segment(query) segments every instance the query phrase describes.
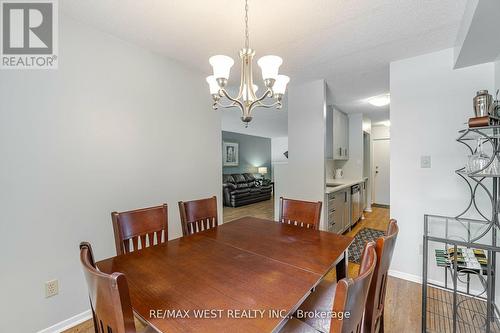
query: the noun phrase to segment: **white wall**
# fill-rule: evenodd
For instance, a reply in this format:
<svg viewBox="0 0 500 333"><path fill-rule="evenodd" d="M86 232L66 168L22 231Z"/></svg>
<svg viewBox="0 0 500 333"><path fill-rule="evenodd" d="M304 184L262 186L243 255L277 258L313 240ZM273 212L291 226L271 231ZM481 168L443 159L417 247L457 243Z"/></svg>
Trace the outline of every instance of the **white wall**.
<svg viewBox="0 0 500 333"><path fill-rule="evenodd" d="M287 179L277 175L283 181L287 182L286 188L281 194L287 197L303 200L314 201L324 201L325 186L325 128L326 106L326 91L324 79L305 83L292 85L288 89L288 135L289 157L287 167ZM277 209L279 196L275 196Z"/></svg>
<svg viewBox="0 0 500 333"><path fill-rule="evenodd" d="M288 151L288 137L280 137L278 138L271 138L271 161L272 163L281 162L286 162L289 160L285 157L284 152Z"/></svg>
<svg viewBox="0 0 500 333"><path fill-rule="evenodd" d="M202 74L185 68L177 63L82 25L64 16L60 19L60 56L59 69L54 71L0 71L0 197L1 213L0 233L3 239L0 243L0 281L3 288L0 304L3 332L34 332L89 309L88 295L80 265L78 246L81 240L92 242L97 260L115 255L115 250L110 212L160 204L166 201L169 205L169 239L182 236L176 201L210 196L221 192L221 139L220 116L211 109L210 97ZM44 299L44 281L59 278L60 295Z"/></svg>
<svg viewBox="0 0 500 333"><path fill-rule="evenodd" d="M372 138L373 140L384 139L390 139L390 127L383 125L375 125L377 126L372 126Z"/></svg>
<svg viewBox="0 0 500 333"><path fill-rule="evenodd" d="M495 63L495 85L496 89L495 90L495 95L497 89L500 89L500 60Z"/></svg>
<svg viewBox="0 0 500 333"><path fill-rule="evenodd" d="M273 166L273 176L275 184L274 187L274 199L275 201L274 218L277 222L279 219L279 197L287 197L288 193L288 187L290 184L289 179L288 167L288 163L274 163Z"/></svg>
<svg viewBox="0 0 500 333"><path fill-rule="evenodd" d="M492 89L494 85L494 67L492 63L461 69L453 70L453 49L443 51L394 62L390 65L391 102L391 215L399 221L400 232L391 269L420 279L422 268L422 257L415 258L422 243L423 225L423 217L425 213L455 216L467 206L469 195L467 185L453 171L463 166L467 159L467 151L463 146L455 141L468 118L473 116L472 99L478 89ZM420 159L421 155L431 155L433 166L429 169L420 169Z"/></svg>

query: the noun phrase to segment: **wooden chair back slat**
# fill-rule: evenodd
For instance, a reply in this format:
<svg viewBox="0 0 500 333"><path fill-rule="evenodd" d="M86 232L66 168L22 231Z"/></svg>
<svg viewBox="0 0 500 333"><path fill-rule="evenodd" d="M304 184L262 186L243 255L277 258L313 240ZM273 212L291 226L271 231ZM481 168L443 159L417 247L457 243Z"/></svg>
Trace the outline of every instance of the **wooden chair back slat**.
<svg viewBox="0 0 500 333"><path fill-rule="evenodd" d="M384 313L384 307L387 284L387 277L399 230L396 220L390 220L386 235L378 238L376 242L377 262L372 282L370 288L368 300L366 305L364 327L365 325L365 332L384 332L384 325L383 321Z"/></svg>
<svg viewBox="0 0 500 333"><path fill-rule="evenodd" d="M190 201L185 202L181 201L178 203L182 229L184 237L201 231L211 229L218 225L217 210L217 200L215 196L210 198Z"/></svg>
<svg viewBox="0 0 500 333"><path fill-rule="evenodd" d="M168 207L166 203L161 206L146 208L123 212L112 212L113 227L115 236L115 244L118 255L141 249L162 243L168 240ZM153 238L156 234L156 240Z"/></svg>
<svg viewBox="0 0 500 333"><path fill-rule="evenodd" d="M321 213L322 202L313 202L290 199L280 197L280 215L279 222L283 223L307 228L318 229Z"/></svg>
<svg viewBox="0 0 500 333"><path fill-rule="evenodd" d="M83 241L80 245L80 258L83 270L88 287L91 308L96 332L101 333L136 333L136 330L126 277L121 273L114 273L110 275L98 271L96 267L90 244Z"/></svg>
<svg viewBox="0 0 500 333"><path fill-rule="evenodd" d="M332 313L349 312L350 316L342 320L338 317L332 319L330 327L330 333L362 333L363 315L372 277L374 272L377 260L374 242L369 242L364 246L359 274L355 279L346 278L339 281L336 290L333 305Z"/></svg>

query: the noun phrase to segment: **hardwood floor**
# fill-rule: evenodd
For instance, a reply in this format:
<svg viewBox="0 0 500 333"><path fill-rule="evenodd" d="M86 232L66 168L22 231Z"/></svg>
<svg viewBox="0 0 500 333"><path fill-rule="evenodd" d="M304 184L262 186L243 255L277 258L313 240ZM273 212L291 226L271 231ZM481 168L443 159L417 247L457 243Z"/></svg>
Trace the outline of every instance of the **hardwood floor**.
<svg viewBox="0 0 500 333"><path fill-rule="evenodd" d="M239 207L235 208L231 207L223 207L223 221L228 222L242 217L249 216L266 219L274 220L274 197L269 200L263 201L252 204Z"/></svg>
<svg viewBox="0 0 500 333"><path fill-rule="evenodd" d="M416 333L421 331L421 285L416 283L411 282L393 277L389 277L388 282L386 299L385 322L385 333L400 333L398 332ZM224 207L224 223L245 216L251 216L268 219L274 219L274 213L273 200L270 200L238 208ZM385 231L387 227L389 219L389 209L373 207L373 212L365 213L365 219L359 221L346 235L354 237L361 229L367 227ZM87 321L63 333L94 333L92 321ZM356 277L360 266L353 263L348 263L348 273L350 277ZM325 278L329 280L335 280L335 269ZM137 328L143 328L142 324L136 321Z"/></svg>

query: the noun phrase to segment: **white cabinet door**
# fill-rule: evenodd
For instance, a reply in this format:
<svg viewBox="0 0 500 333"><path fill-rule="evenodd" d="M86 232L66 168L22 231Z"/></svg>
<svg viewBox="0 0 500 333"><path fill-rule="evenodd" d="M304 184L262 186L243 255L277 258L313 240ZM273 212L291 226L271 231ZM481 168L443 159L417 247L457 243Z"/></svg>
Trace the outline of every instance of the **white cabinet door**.
<svg viewBox="0 0 500 333"><path fill-rule="evenodd" d="M345 113L341 113L341 146L343 150L342 153L343 159L347 160L349 157L349 122L348 117Z"/></svg>
<svg viewBox="0 0 500 333"><path fill-rule="evenodd" d="M333 145L334 141L333 136L333 108L330 106L328 106L326 116L326 133L325 154L325 159L334 159L333 151L334 151Z"/></svg>
<svg viewBox="0 0 500 333"><path fill-rule="evenodd" d="M341 123L342 121L341 116L341 112L337 110L334 109L333 112L333 159L338 160L342 159L342 147L341 149L342 142Z"/></svg>
<svg viewBox="0 0 500 333"><path fill-rule="evenodd" d="M348 132L349 134L349 122L348 118L346 114L338 110L334 109L333 114L333 158L336 160L347 160L349 155Z"/></svg>

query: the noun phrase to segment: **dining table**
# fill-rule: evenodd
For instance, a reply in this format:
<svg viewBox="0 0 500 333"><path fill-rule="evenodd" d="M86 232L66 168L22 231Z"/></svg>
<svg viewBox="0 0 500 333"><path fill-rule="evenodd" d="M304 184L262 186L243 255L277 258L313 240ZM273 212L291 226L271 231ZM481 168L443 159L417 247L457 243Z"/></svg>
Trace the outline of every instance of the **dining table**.
<svg viewBox="0 0 500 333"><path fill-rule="evenodd" d="M189 236L182 237L126 254L120 255L97 262L98 270L107 273L120 272L126 275L133 310L139 318L159 332L277 332L328 273L335 268L337 280L347 277L347 251L354 238L328 232L252 217L244 217Z"/></svg>

